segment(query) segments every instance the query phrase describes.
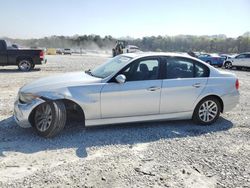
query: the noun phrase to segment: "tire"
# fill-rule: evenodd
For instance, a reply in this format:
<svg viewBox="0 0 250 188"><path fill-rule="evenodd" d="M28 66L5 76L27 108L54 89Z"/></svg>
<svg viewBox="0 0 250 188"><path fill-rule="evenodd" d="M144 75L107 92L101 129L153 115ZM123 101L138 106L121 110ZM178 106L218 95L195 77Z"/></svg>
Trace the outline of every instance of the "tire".
<svg viewBox="0 0 250 188"><path fill-rule="evenodd" d="M20 71L26 72L31 70L32 68L32 64L31 60L27 59L23 59L18 62L18 67Z"/></svg>
<svg viewBox="0 0 250 188"><path fill-rule="evenodd" d="M52 102L47 102L43 103L36 108L34 115L34 121L33 119L35 129L38 134L39 135L46 138L50 138L55 136L56 135L64 128L66 121L66 109L64 103L60 101L50 101Z"/></svg>
<svg viewBox="0 0 250 188"><path fill-rule="evenodd" d="M231 69L232 67L232 63L228 61L224 63L225 70L226 69Z"/></svg>
<svg viewBox="0 0 250 188"><path fill-rule="evenodd" d="M218 99L214 97L209 97L205 98L198 103L195 109L193 114L193 118L192 118L195 123L201 125L209 125L214 123L219 118L221 110L221 105ZM209 107L210 106L212 107ZM207 115L208 114L210 115Z"/></svg>

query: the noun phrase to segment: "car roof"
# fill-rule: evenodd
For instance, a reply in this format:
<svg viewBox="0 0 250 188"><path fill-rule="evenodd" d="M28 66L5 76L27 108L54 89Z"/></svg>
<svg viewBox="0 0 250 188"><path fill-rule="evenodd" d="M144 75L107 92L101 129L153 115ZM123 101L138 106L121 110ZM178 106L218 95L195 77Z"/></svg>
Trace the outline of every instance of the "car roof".
<svg viewBox="0 0 250 188"><path fill-rule="evenodd" d="M122 54L122 55L133 58L133 59L138 58L144 57L157 56L168 56L183 57L192 58L191 56L185 53L181 53L169 52L138 52L134 53L130 53Z"/></svg>
<svg viewBox="0 0 250 188"><path fill-rule="evenodd" d="M186 53L170 52L137 52L135 53L125 53L118 56L122 56L131 58L132 59L128 61L128 64L140 58L146 57L150 57L154 56L159 57L163 56L170 57L181 57L191 59L201 63L202 64L209 68L210 72L210 75L217 75L221 72L212 66L197 58L191 56ZM115 75L111 75L111 76L104 79L104 82L108 80L114 76Z"/></svg>
<svg viewBox="0 0 250 188"><path fill-rule="evenodd" d="M172 52L137 52L135 53L130 53L122 54L122 56L124 56L132 58L131 61L144 57L158 56L159 58L159 56L176 57L181 57L191 59L199 62L210 68L210 70L213 69L217 70L215 68L201 60L195 57L193 57L187 54L188 53Z"/></svg>

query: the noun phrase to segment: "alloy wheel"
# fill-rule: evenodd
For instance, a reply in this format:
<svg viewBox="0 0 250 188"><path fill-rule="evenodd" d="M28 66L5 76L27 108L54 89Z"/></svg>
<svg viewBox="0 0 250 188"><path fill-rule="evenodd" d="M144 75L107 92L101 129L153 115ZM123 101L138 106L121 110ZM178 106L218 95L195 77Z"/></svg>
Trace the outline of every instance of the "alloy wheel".
<svg viewBox="0 0 250 188"><path fill-rule="evenodd" d="M226 63L225 64L225 68L228 69L232 68L232 64L228 62Z"/></svg>
<svg viewBox="0 0 250 188"><path fill-rule="evenodd" d="M207 123L213 121L217 115L218 113L218 108L217 104L213 101L212 100L208 100L206 101L202 104L201 105L199 109L199 117L202 121Z"/></svg>
<svg viewBox="0 0 250 188"><path fill-rule="evenodd" d="M35 125L38 130L42 132L44 132L49 129L50 126L52 122L52 111L50 105L48 103L44 103L46 104L43 104L37 108L35 115Z"/></svg>

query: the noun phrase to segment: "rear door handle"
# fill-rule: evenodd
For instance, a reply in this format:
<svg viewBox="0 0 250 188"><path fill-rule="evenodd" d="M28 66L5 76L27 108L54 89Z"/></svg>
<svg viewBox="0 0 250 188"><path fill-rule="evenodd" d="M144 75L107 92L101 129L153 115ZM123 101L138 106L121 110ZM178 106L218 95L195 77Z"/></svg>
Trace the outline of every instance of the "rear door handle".
<svg viewBox="0 0 250 188"><path fill-rule="evenodd" d="M154 86L150 87L146 90L151 91L155 91L160 89L160 87Z"/></svg>
<svg viewBox="0 0 250 188"><path fill-rule="evenodd" d="M193 87L197 88L201 87L201 83L196 83L192 85Z"/></svg>

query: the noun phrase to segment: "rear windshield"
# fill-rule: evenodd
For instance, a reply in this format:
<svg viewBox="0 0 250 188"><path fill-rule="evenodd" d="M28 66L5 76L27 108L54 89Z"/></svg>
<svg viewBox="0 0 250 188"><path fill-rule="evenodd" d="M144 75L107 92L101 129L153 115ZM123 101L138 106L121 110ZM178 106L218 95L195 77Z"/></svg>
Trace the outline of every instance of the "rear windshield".
<svg viewBox="0 0 250 188"><path fill-rule="evenodd" d="M19 47L17 45L10 42L11 41L6 41L7 49L17 49Z"/></svg>

